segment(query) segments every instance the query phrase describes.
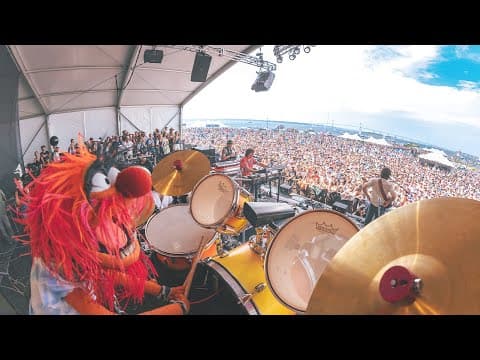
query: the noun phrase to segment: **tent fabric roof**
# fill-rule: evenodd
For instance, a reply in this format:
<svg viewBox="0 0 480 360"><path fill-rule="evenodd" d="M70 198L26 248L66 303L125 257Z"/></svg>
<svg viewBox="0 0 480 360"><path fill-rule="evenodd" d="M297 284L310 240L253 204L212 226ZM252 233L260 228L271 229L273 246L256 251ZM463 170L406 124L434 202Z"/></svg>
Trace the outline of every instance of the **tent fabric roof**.
<svg viewBox="0 0 480 360"><path fill-rule="evenodd" d="M369 138L364 140L364 141L380 145L389 146L391 146L391 144L387 142L384 138L380 139L377 139L373 137L369 137Z"/></svg>
<svg viewBox="0 0 480 360"><path fill-rule="evenodd" d="M228 68L236 62L224 56L212 56L206 83L192 82L190 78L195 57L195 52L158 45L156 50L163 50L164 54L161 64L144 63L144 51L153 48L149 45L8 45L7 47L22 74L19 89L19 119L41 115L105 107L162 105L185 105L194 95ZM245 53L250 53L260 46L253 45L216 45L214 46Z"/></svg>
<svg viewBox="0 0 480 360"><path fill-rule="evenodd" d="M455 167L455 164L450 161L443 155L439 152L429 152L431 153L423 154L419 155L419 158L440 164L451 168Z"/></svg>
<svg viewBox="0 0 480 360"><path fill-rule="evenodd" d="M389 144L385 139L378 139L371 137L370 137L367 139L362 138L357 134L353 134L345 133L342 135L340 135L340 137L354 140L367 142L382 145L387 146L391 146L390 142Z"/></svg>

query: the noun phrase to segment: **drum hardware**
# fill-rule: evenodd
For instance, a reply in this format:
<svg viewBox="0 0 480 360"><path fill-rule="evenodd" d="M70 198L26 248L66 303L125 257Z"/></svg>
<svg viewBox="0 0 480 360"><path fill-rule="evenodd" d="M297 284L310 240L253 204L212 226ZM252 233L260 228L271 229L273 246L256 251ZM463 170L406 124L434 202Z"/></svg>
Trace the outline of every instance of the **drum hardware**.
<svg viewBox="0 0 480 360"><path fill-rule="evenodd" d="M257 284L254 288L254 292L245 294L239 299L238 304L242 304L244 305L249 301L251 301L253 296L256 294L260 293L262 291L266 288L266 284L262 282L262 283Z"/></svg>
<svg viewBox="0 0 480 360"><path fill-rule="evenodd" d="M414 314L471 315L480 314L480 308L477 296L480 292L478 259L480 255L480 221L480 201L463 198L435 198L406 205L387 213L366 226L349 240L348 244L338 251L325 270L316 284L308 305L307 314Z"/></svg>
<svg viewBox="0 0 480 360"><path fill-rule="evenodd" d="M263 261L267 248L267 247L271 240L272 235L270 227L266 226L260 227L255 228L256 234L257 235L253 235L249 238L248 243L250 247L256 254L260 255Z"/></svg>
<svg viewBox="0 0 480 360"><path fill-rule="evenodd" d="M216 243L217 255L222 258L228 256L229 252L224 248L221 237L220 236L216 239Z"/></svg>

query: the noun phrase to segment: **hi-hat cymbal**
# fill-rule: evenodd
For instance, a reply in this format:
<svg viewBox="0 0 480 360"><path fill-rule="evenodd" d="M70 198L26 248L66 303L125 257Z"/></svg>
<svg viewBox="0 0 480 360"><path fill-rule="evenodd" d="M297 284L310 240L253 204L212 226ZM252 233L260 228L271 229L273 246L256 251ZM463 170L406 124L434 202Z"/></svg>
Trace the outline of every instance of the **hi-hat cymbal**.
<svg viewBox="0 0 480 360"><path fill-rule="evenodd" d="M210 161L205 155L198 151L192 150L183 150L171 153L161 160L155 167L152 174L152 183L155 190L159 193L164 195L177 196L183 195L191 191L199 180L210 172Z"/></svg>
<svg viewBox="0 0 480 360"><path fill-rule="evenodd" d="M402 207L384 215L362 229L347 242L334 257L317 282L307 308L307 314L480 314L480 201L457 198L439 198L428 200L424 200Z"/></svg>

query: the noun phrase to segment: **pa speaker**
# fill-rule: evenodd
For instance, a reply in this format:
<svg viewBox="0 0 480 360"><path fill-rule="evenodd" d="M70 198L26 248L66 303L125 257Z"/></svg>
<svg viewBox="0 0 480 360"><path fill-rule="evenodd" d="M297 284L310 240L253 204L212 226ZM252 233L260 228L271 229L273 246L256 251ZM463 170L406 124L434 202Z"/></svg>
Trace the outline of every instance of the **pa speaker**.
<svg viewBox="0 0 480 360"><path fill-rule="evenodd" d="M211 56L204 53L198 52L196 54L191 74L191 82L205 82L207 78L208 73L211 61Z"/></svg>
<svg viewBox="0 0 480 360"><path fill-rule="evenodd" d="M291 190L292 186L289 185L285 183L280 185L280 193L287 195L289 195Z"/></svg>
<svg viewBox="0 0 480 360"><path fill-rule="evenodd" d="M145 50L144 55L144 62L147 63L161 63L163 59L163 56L164 54L162 50Z"/></svg>
<svg viewBox="0 0 480 360"><path fill-rule="evenodd" d="M332 209L343 214L347 213L348 205L342 202L338 201L332 205Z"/></svg>

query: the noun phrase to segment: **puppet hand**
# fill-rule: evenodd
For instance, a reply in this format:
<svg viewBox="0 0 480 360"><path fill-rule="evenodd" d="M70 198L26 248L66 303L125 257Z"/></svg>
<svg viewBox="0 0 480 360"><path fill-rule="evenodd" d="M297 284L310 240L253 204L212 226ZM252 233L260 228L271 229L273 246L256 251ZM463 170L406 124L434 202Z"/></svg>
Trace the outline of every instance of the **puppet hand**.
<svg viewBox="0 0 480 360"><path fill-rule="evenodd" d="M190 303L186 297L183 293L177 293L174 298L169 302L172 303L179 303L181 306L184 315L188 313L190 309Z"/></svg>
<svg viewBox="0 0 480 360"><path fill-rule="evenodd" d="M171 288L170 293L168 297L168 300L175 299L177 295L178 294L182 294L182 296L185 292L185 286L181 285L183 286L179 286Z"/></svg>

